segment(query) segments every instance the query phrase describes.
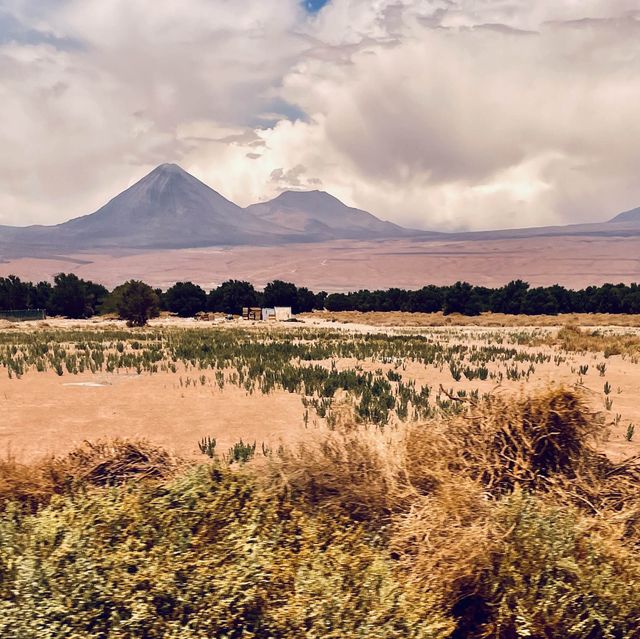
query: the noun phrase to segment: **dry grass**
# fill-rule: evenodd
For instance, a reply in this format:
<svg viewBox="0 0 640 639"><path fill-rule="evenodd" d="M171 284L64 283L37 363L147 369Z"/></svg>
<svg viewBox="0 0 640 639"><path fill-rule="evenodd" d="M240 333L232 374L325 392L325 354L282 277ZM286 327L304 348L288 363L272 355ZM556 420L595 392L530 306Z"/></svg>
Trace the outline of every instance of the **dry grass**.
<svg viewBox="0 0 640 639"><path fill-rule="evenodd" d="M603 419L590 411L584 398L576 390L559 387L544 389L529 397L501 395L490 396L482 402L470 404L467 413L424 425L410 425L406 437L406 461L408 473L415 485L429 491L445 478L459 476L467 477L479 482L491 495L498 495L519 486L527 490L546 490L560 478L571 479L604 462L604 458L595 452L598 441L606 435ZM426 466L424 460L433 460Z"/></svg>
<svg viewBox="0 0 640 639"><path fill-rule="evenodd" d="M294 450L287 451L272 464L273 480L291 493L303 496L319 507L339 507L358 518L370 517L375 519L411 509L420 500L465 479L482 488L482 493L496 499L518 488L530 492L558 493L567 498L570 485L588 485L590 493L605 486L608 477L631 477L640 469L634 458L615 465L597 450L597 446L609 434L602 415L592 412L581 392L572 388L552 387L540 390L531 396L493 395L479 402L469 402L465 412L422 424L407 424L390 433L344 425L303 442Z"/></svg>
<svg viewBox="0 0 640 639"><path fill-rule="evenodd" d="M370 312L348 311L336 312L319 311L303 314L299 317L346 323L351 323L383 327L427 327L460 326L511 327L551 327L572 324L583 326L607 326L640 327L640 315L630 314L607 314L597 313L589 314L529 315L511 315L487 312L477 316L467 316L456 314L445 316L442 312L434 313L415 313L395 311L391 312Z"/></svg>
<svg viewBox="0 0 640 639"><path fill-rule="evenodd" d="M556 345L565 350L575 352L603 352L606 357L614 355L637 355L640 351L640 336L619 334L606 335L597 330L591 331L586 331L574 324L568 324L560 329L556 337L549 339L549 343Z"/></svg>
<svg viewBox="0 0 640 639"><path fill-rule="evenodd" d="M22 463L10 454L0 461L0 509L9 501L20 501L30 512L48 503L54 495L66 493L79 486L112 486L121 484L129 480L150 478L161 479L170 477L180 467L180 462L165 451L144 440L132 441L118 439L84 443L63 457L48 457L32 463Z"/></svg>
<svg viewBox="0 0 640 639"><path fill-rule="evenodd" d="M631 596L609 593L606 584L596 584L600 562L621 578L621 587L631 587L640 574L633 550L640 544L640 459L632 458L615 465L597 451L597 443L608 434L602 417L590 411L584 397L575 389L553 386L530 396L495 396L469 405L466 413L406 427L391 437L375 431L343 428L304 444L275 462L271 478L317 510L335 510L387 532L390 555L400 561L405 580L458 618L458 637L477 636L511 637L509 628L516 628L518 615L496 583L515 579L524 596L530 594L527 571L561 589L559 576L578 555L584 563L575 575L567 573L562 579L582 579L580 588L602 588L602 598ZM553 615L552 602L548 611L538 614L534 599L528 614L536 636L545 636L544 629ZM573 604L567 604L557 628L569 628ZM529 553L540 553L542 558L523 559ZM560 596L543 591L538 598ZM561 543L566 545L555 551L549 547ZM639 604L635 599L629 604L635 611Z"/></svg>

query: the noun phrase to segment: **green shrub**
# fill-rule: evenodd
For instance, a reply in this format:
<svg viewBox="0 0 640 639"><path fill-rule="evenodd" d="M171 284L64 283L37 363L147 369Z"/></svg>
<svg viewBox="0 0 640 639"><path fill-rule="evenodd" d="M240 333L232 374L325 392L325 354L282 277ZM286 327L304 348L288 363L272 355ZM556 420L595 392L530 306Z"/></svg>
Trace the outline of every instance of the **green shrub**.
<svg viewBox="0 0 640 639"><path fill-rule="evenodd" d="M640 565L632 555L589 530L585 518L573 509L548 505L535 498L515 494L499 510L497 516L506 536L494 563L484 575L477 596L483 599L491 615L483 629L485 636L510 638L515 637L562 637L568 639L591 637L631 638L640 636L638 621L640 617Z"/></svg>
<svg viewBox="0 0 640 639"><path fill-rule="evenodd" d="M196 468L167 484L149 483L94 490L71 498L58 497L35 516L24 516L10 507L0 520L0 636L9 639L48 639L100 637L104 639L225 637L426 639L445 636L446 623L415 599L394 575L394 566L383 551L380 541L346 519L306 513L279 495L266 496L250 476L213 466Z"/></svg>

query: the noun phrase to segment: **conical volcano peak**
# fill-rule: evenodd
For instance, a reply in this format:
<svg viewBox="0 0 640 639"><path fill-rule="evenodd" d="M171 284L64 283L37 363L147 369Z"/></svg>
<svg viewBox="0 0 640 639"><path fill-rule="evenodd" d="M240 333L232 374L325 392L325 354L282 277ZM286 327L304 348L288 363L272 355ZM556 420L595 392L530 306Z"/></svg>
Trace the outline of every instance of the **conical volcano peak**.
<svg viewBox="0 0 640 639"><path fill-rule="evenodd" d="M175 163L163 163L156 167L149 175L158 174L156 173L165 174L178 174L191 175L186 171L182 167Z"/></svg>
<svg viewBox="0 0 640 639"><path fill-rule="evenodd" d="M166 163L158 166L145 176L141 181L142 182L152 181L155 182L159 180L168 180L172 178L180 178L192 181L200 181L178 165L173 163Z"/></svg>
<svg viewBox="0 0 640 639"><path fill-rule="evenodd" d="M252 216L176 164L160 164L143 178L118 195L93 214L72 220L61 226L62 232L73 236L75 242L79 237L85 246L94 245L129 247L189 247L264 242L277 235L273 225Z"/></svg>

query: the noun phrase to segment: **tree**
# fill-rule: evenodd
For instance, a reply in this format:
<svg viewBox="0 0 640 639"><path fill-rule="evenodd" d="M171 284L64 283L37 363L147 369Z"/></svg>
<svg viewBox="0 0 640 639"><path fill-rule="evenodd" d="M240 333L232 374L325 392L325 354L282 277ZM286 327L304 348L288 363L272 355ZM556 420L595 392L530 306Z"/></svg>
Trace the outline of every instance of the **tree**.
<svg viewBox="0 0 640 639"><path fill-rule="evenodd" d="M33 285L29 283L20 281L20 278L14 275L10 275L6 277L0 277L0 310L20 310L28 308L30 292Z"/></svg>
<svg viewBox="0 0 640 639"><path fill-rule="evenodd" d="M49 311L51 306L52 286L49 282L41 281L33 286L30 293L30 297L29 308L40 309L45 309Z"/></svg>
<svg viewBox="0 0 640 639"><path fill-rule="evenodd" d="M305 312L311 312L315 308L316 302L316 295L306 287L299 287L297 291L295 308L294 312L304 313Z"/></svg>
<svg viewBox="0 0 640 639"><path fill-rule="evenodd" d="M515 314L522 312L522 304L529 288L529 284L521 280L513 280L506 285L494 291L490 298L490 307L491 311L496 313Z"/></svg>
<svg viewBox="0 0 640 639"><path fill-rule="evenodd" d="M343 293L334 293L328 295L325 301L325 308L330 311L337 312L351 310L353 310L353 308L348 295Z"/></svg>
<svg viewBox="0 0 640 639"><path fill-rule="evenodd" d="M430 285L416 291L412 291L410 295L409 306L407 310L413 312L434 313L442 310L443 304L443 294L441 289L433 285Z"/></svg>
<svg viewBox="0 0 640 639"><path fill-rule="evenodd" d="M637 290L630 293L625 296L622 302L622 308L623 312L628 313L636 314L640 313L640 291Z"/></svg>
<svg viewBox="0 0 640 639"><path fill-rule="evenodd" d="M328 294L326 291L321 291L315 295L314 308L322 310L325 308L325 304Z"/></svg>
<svg viewBox="0 0 640 639"><path fill-rule="evenodd" d="M443 310L445 315L456 313L467 315L478 315L480 312L480 305L479 300L473 289L472 285L466 282L457 282L446 291Z"/></svg>
<svg viewBox="0 0 640 639"><path fill-rule="evenodd" d="M197 313L205 310L207 306L207 294L201 287L190 282L178 282L172 287L168 289L164 296L167 308L170 312L175 313L181 317L192 317Z"/></svg>
<svg viewBox="0 0 640 639"><path fill-rule="evenodd" d="M211 291L208 298L208 308L212 311L219 311L231 314L240 314L243 307L252 307L258 305L258 295L251 283L245 281L233 280L229 280L224 282L217 288Z"/></svg>
<svg viewBox="0 0 640 639"><path fill-rule="evenodd" d="M543 314L554 315L558 313L558 306L555 296L546 288L540 287L528 290L522 302L521 312L528 315L539 315Z"/></svg>
<svg viewBox="0 0 640 639"><path fill-rule="evenodd" d="M605 283L601 287L596 289L593 295L591 296L589 305L587 310L590 312L607 313L619 313L621 310L621 296L619 288L609 283Z"/></svg>
<svg viewBox="0 0 640 639"><path fill-rule="evenodd" d="M264 303L266 307L285 306L292 307L292 312L297 313L297 287L292 283L285 282L281 280L275 280L267 284L264 290Z"/></svg>
<svg viewBox="0 0 640 639"><path fill-rule="evenodd" d="M59 273L54 278L54 284L51 294L51 313L73 318L85 318L94 315L98 306L109 293L104 286L80 279L73 273Z"/></svg>
<svg viewBox="0 0 640 639"><path fill-rule="evenodd" d="M120 318L126 320L128 326L144 326L150 318L159 317L160 305L157 293L151 287L142 281L130 280L115 289L111 295L112 300Z"/></svg>

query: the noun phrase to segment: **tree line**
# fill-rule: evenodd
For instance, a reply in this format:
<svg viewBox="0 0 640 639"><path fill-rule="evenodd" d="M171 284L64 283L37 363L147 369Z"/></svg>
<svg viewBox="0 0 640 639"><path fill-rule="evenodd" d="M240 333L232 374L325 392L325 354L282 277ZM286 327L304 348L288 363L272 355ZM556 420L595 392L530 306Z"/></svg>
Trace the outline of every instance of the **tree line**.
<svg viewBox="0 0 640 639"><path fill-rule="evenodd" d="M14 275L0 278L0 311L9 311L43 309L50 315L58 315L77 319L86 318L99 314L117 313L135 325L143 324L163 310L185 317L192 317L200 312L207 311L240 314L243 307L273 306L291 306L294 313L306 312L323 307L327 292L316 294L305 287L298 287L292 283L276 280L267 284L263 291L258 291L248 282L230 279L209 292L191 282L178 282L166 290L155 289L141 281L130 280L110 291L102 285L83 279L72 273L60 273L54 277L53 283L24 281Z"/></svg>
<svg viewBox="0 0 640 639"><path fill-rule="evenodd" d="M316 309L326 309L330 311L389 311L461 313L467 315L476 315L486 311L511 314L606 313L640 313L640 286L636 284L606 284L573 291L557 284L549 287L533 287L519 279L497 288L490 288L459 282L449 286L429 285L417 290L394 288L383 290L363 290L347 293L314 292L289 282L275 279L258 292L249 281L229 280L208 292L193 282L178 282L166 290L154 289L142 281L131 280L110 291L102 285L83 279L72 273L59 273L52 283L23 281L15 275L0 278L0 311L43 309L50 315L60 315L72 318L87 318L96 314L117 313L134 324L141 324L165 310L187 318L203 311L239 314L244 306L291 306L294 313L306 312Z"/></svg>

